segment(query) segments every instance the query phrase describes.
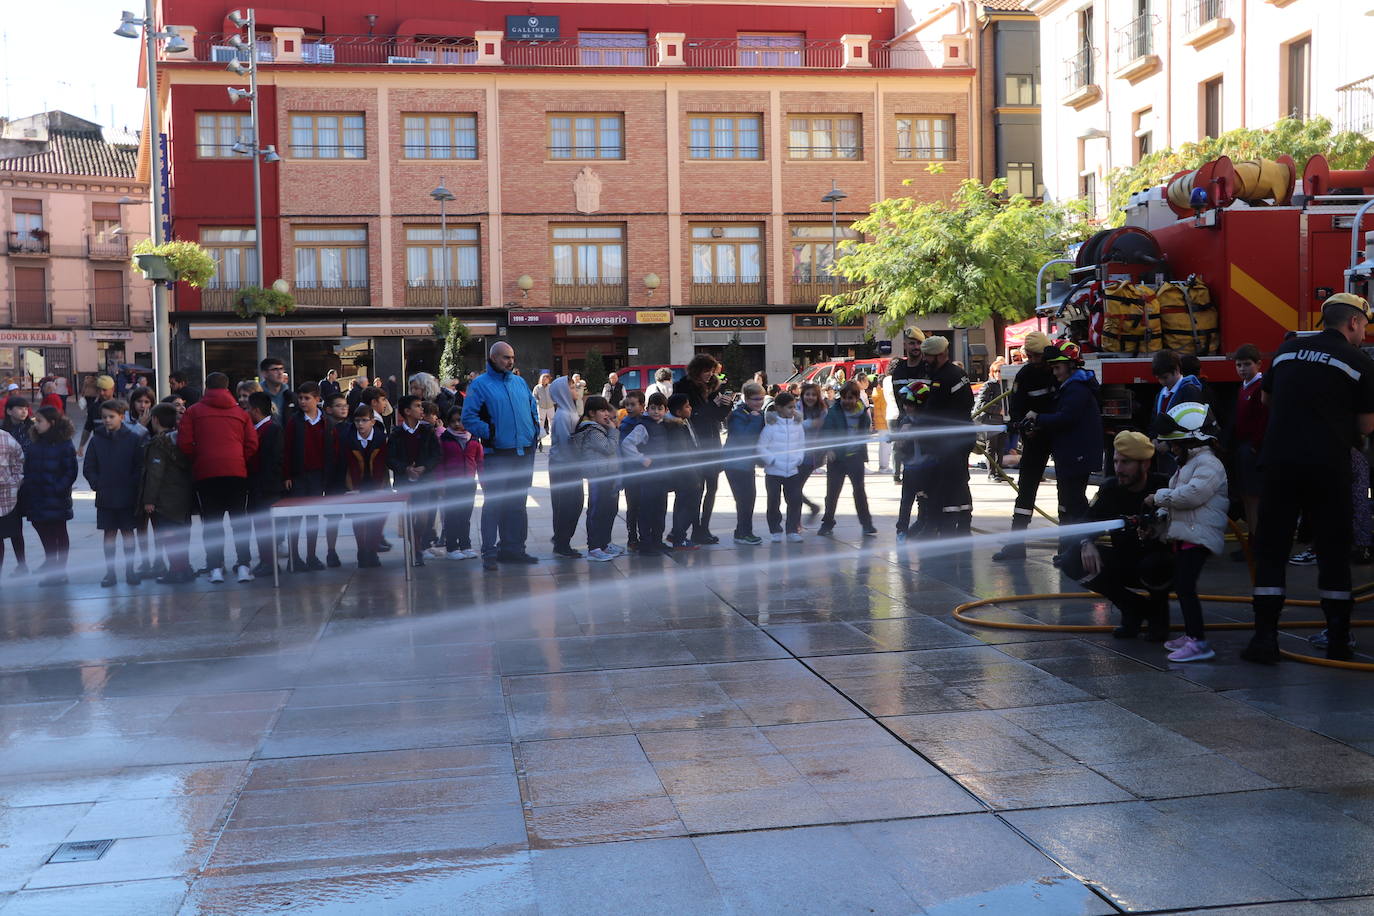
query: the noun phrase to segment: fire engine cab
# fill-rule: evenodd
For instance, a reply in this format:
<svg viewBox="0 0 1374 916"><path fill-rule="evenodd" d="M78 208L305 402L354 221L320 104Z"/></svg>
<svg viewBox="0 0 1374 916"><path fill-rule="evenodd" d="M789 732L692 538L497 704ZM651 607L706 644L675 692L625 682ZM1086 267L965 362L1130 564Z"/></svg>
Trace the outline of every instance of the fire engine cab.
<svg viewBox="0 0 1374 916"><path fill-rule="evenodd" d="M1165 348L1196 356L1216 407L1223 413L1233 404L1237 379L1229 357L1242 343L1253 343L1267 356L1292 332L1313 331L1319 324L1321 303L1333 293L1346 289L1366 296L1374 266L1374 231L1374 213L1365 218L1374 203L1374 159L1363 170L1333 171L1319 154L1306 163L1300 182L1292 158L1235 163L1224 157L1173 177L1166 185L1139 192L1128 202L1125 226L1101 231L1080 246L1074 257L1049 262L1041 271L1042 279L1053 265L1069 264L1069 280L1050 284L1048 300L1037 306L1037 315L1053 322L1052 337L1072 340L1082 348L1086 367L1096 373L1103 386L1103 414L1122 427L1144 425L1158 387L1150 369L1153 353Z"/></svg>

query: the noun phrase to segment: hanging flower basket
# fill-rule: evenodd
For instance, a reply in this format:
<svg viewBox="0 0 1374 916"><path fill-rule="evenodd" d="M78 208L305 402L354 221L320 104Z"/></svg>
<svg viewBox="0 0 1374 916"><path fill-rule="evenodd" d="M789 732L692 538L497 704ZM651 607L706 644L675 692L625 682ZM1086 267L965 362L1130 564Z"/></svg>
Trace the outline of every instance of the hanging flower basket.
<svg viewBox="0 0 1374 916"><path fill-rule="evenodd" d="M295 299L290 293L259 287L249 287L241 290L234 300L234 311L239 317L248 318L260 316L284 316L294 311L296 307Z"/></svg>
<svg viewBox="0 0 1374 916"><path fill-rule="evenodd" d="M202 288L216 273L216 261L205 249L195 242L185 241L169 241L157 246L145 238L134 246L133 253L133 267L149 279L187 282L191 287ZM154 259L143 259L140 255L161 258L161 263Z"/></svg>

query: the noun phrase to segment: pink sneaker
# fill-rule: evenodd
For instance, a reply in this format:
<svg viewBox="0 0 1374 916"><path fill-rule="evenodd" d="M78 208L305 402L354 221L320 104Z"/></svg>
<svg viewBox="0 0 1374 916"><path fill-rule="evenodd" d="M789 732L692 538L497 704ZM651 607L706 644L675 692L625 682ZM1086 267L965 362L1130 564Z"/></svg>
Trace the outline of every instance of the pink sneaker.
<svg viewBox="0 0 1374 916"><path fill-rule="evenodd" d="M1215 653L1205 640L1196 640L1185 635L1183 645L1170 653L1167 659L1177 662L1191 662L1207 660L1215 657Z"/></svg>
<svg viewBox="0 0 1374 916"><path fill-rule="evenodd" d="M1186 635L1181 635L1163 643L1164 648L1171 651L1176 650L1183 647L1188 638Z"/></svg>

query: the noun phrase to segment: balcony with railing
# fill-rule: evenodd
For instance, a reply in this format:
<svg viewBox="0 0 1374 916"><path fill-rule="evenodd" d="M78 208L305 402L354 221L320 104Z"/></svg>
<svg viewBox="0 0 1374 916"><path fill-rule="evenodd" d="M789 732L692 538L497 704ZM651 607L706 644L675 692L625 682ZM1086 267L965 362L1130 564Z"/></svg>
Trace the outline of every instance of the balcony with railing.
<svg viewBox="0 0 1374 916"><path fill-rule="evenodd" d="M551 292L551 305L556 307L577 308L624 308L628 302L628 288L624 278L573 279L557 278L552 281Z"/></svg>
<svg viewBox="0 0 1374 916"><path fill-rule="evenodd" d="M1162 69L1162 63L1154 51L1154 31L1157 18L1147 13L1132 20L1116 31L1116 68L1113 74L1116 78L1137 81Z"/></svg>
<svg viewBox="0 0 1374 916"><path fill-rule="evenodd" d="M1369 135L1374 134L1374 75L1340 87L1336 90L1338 103L1338 129L1342 132L1349 131Z"/></svg>
<svg viewBox="0 0 1374 916"><path fill-rule="evenodd" d="M7 252L12 255L31 256L47 256L50 252L50 237L48 232L40 229L33 230L6 231Z"/></svg>
<svg viewBox="0 0 1374 916"><path fill-rule="evenodd" d="M242 289L246 287L246 284L233 284L217 285L213 279L209 285L200 290L201 311L227 312L233 311L235 302Z"/></svg>
<svg viewBox="0 0 1374 916"><path fill-rule="evenodd" d="M449 307L458 307L467 308L478 307L482 304L480 280L452 280L447 285L447 303ZM442 307L445 303L445 290L443 282L430 284L407 285L405 292L405 305L411 307Z"/></svg>
<svg viewBox="0 0 1374 916"><path fill-rule="evenodd" d="M30 327L39 326L47 326L52 324L52 305L46 299L28 298L10 300L10 322L13 327L26 326Z"/></svg>
<svg viewBox="0 0 1374 916"><path fill-rule="evenodd" d="M696 306L758 306L766 303L766 285L762 277L741 277L730 280L716 279L694 280L691 287L691 303Z"/></svg>
<svg viewBox="0 0 1374 916"><path fill-rule="evenodd" d="M129 307L125 301L118 302L92 303L89 307L90 323L95 326L106 327L127 327L129 323Z"/></svg>
<svg viewBox="0 0 1374 916"><path fill-rule="evenodd" d="M1224 37L1233 30L1233 24L1226 16L1225 0L1187 0L1184 15L1185 28L1184 43L1195 48L1202 48Z"/></svg>
<svg viewBox="0 0 1374 916"><path fill-rule="evenodd" d="M365 284L341 286L337 285L326 286L316 281L296 281L293 290L297 306L316 307L353 307L368 306L370 302L370 288Z"/></svg>
<svg viewBox="0 0 1374 916"><path fill-rule="evenodd" d="M791 305L817 305L822 296L848 292L861 288L864 284L860 282L851 281L841 278L838 283L832 278L827 277L807 278L795 278L790 279L789 297Z"/></svg>
<svg viewBox="0 0 1374 916"><path fill-rule="evenodd" d="M1080 109L1098 100L1101 96L1101 88L1095 83L1096 55L1095 48L1089 44L1083 46L1074 54L1065 59L1063 63L1065 81L1063 103L1076 109Z"/></svg>
<svg viewBox="0 0 1374 916"><path fill-rule="evenodd" d="M628 41L621 45L603 40L589 42L577 37L543 40L448 38L418 38L414 36L317 34L290 54L280 51L281 42L268 36L259 43L259 64L331 67L366 66L406 66L558 68L647 68L678 67L708 69L826 69L865 68L903 70L969 66L960 54L947 55L940 41L873 40L861 35L847 42L837 38L771 38L767 36L722 38L649 34L643 42ZM247 53L228 44L232 34L207 33L194 35L191 53L172 56L168 59L222 62L247 59Z"/></svg>
<svg viewBox="0 0 1374 916"><path fill-rule="evenodd" d="M125 260L129 258L129 247L127 239L121 236L109 237L98 235L88 235L86 240L87 246L86 256L91 259L102 259Z"/></svg>

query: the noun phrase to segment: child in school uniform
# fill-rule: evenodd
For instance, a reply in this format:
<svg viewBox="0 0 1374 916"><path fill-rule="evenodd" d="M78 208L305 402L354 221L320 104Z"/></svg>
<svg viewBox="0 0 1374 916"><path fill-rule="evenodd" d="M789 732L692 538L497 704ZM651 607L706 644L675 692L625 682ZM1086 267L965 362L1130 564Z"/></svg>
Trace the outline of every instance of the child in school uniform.
<svg viewBox="0 0 1374 916"><path fill-rule="evenodd" d="M423 566L427 534L431 530L434 511L434 496L422 485L430 483L429 476L439 464L440 456L439 444L431 426L423 420L423 401L417 395L405 395L399 402L398 419L388 436L388 465L393 473L396 488L412 490L408 512L409 532L413 546L413 566Z"/></svg>
<svg viewBox="0 0 1374 916"><path fill-rule="evenodd" d="M188 549L191 518L195 503L190 461L176 444L178 413L172 404L160 403L151 408L149 424L150 435L144 452L139 502L146 517L150 519L156 545L167 555L168 569L157 581L162 584L181 584L193 581L196 576L189 563Z"/></svg>
<svg viewBox="0 0 1374 916"><path fill-rule="evenodd" d="M83 475L96 494L96 526L103 534L105 573L100 585L107 588L116 585L115 559L119 534L123 535L127 584L137 585L141 580L136 568L134 537L139 486L141 480L144 438L125 425L127 402L111 399L101 405L101 425L96 430L84 456Z"/></svg>
<svg viewBox="0 0 1374 916"><path fill-rule="evenodd" d="M388 467L388 442L372 408L366 404L360 404L355 410L350 428L344 429L339 436L338 455L344 470L343 484L347 493L364 493L389 490L390 486L390 471ZM359 514L351 520L357 546L357 563L359 568L380 567L379 550L386 518L385 512Z"/></svg>
<svg viewBox="0 0 1374 916"><path fill-rule="evenodd" d="M614 413L607 399L598 395L585 398L583 417L571 438L580 469L588 481L587 538L589 560L603 562L612 560L625 552L611 541L613 523L618 510L620 478L619 433L614 424Z"/></svg>
<svg viewBox="0 0 1374 916"><path fill-rule="evenodd" d="M462 407L450 407L446 428L441 431L439 438L441 457L436 475L444 484L442 493L444 546L447 558L454 560L479 558L480 552L472 548L470 533L471 519L477 486L477 478L483 466L484 448L464 427L461 419Z"/></svg>
<svg viewBox="0 0 1374 916"><path fill-rule="evenodd" d="M289 497L324 497L328 480L333 477L338 448L334 427L322 411L319 385L315 382L304 382L295 389L296 407L286 424L283 437L283 487ZM323 570L327 566L316 556L321 517L312 516L305 519L293 519L289 521L292 569L297 572ZM306 555L303 560L299 551L300 532L303 525L306 529ZM329 566L338 566L338 558L334 555Z"/></svg>
<svg viewBox="0 0 1374 916"><path fill-rule="evenodd" d="M799 532L803 502L802 487L805 480L800 468L806 456L806 440L803 421L799 413L796 397L789 392L780 392L765 415L764 426L758 440L757 453L765 466L766 518L772 542L790 541L798 544L804 539ZM786 517L785 522L780 503L786 499Z"/></svg>
<svg viewBox="0 0 1374 916"><path fill-rule="evenodd" d="M259 444L258 452L248 461L247 487L248 491L247 505L258 547L258 564L251 570L254 577L269 577L273 575L273 533L269 510L283 495L283 429L273 414L274 406L270 393L259 390L247 394L247 411L257 433Z"/></svg>
<svg viewBox="0 0 1374 916"><path fill-rule="evenodd" d="M702 470L697 466L701 459L701 448L690 422L692 407L688 394L676 393L667 400L667 415L663 422L666 429L666 461L669 471L667 484L674 493L673 523L669 538L674 550L695 550L698 546L689 539L688 533L698 525L703 486Z"/></svg>
<svg viewBox="0 0 1374 916"><path fill-rule="evenodd" d="M645 399L642 391L635 390L626 393L619 414L617 425L621 443L621 455L625 456L624 443L625 438L638 423L638 419L644 415ZM625 519L627 535L626 548L630 551L638 551L639 545L637 528L638 522L638 505L639 491L637 477L626 481L622 478L622 485L626 506ZM639 469L635 466L631 471Z"/></svg>
<svg viewBox="0 0 1374 916"><path fill-rule="evenodd" d="M667 431L663 424L667 411L668 398L658 390L648 395L643 413L628 419L621 427L620 447L623 467L627 469L626 492L635 494L635 523L632 533L641 556L664 555L667 551L663 540L670 476L666 469ZM659 469L663 473L648 473Z"/></svg>

